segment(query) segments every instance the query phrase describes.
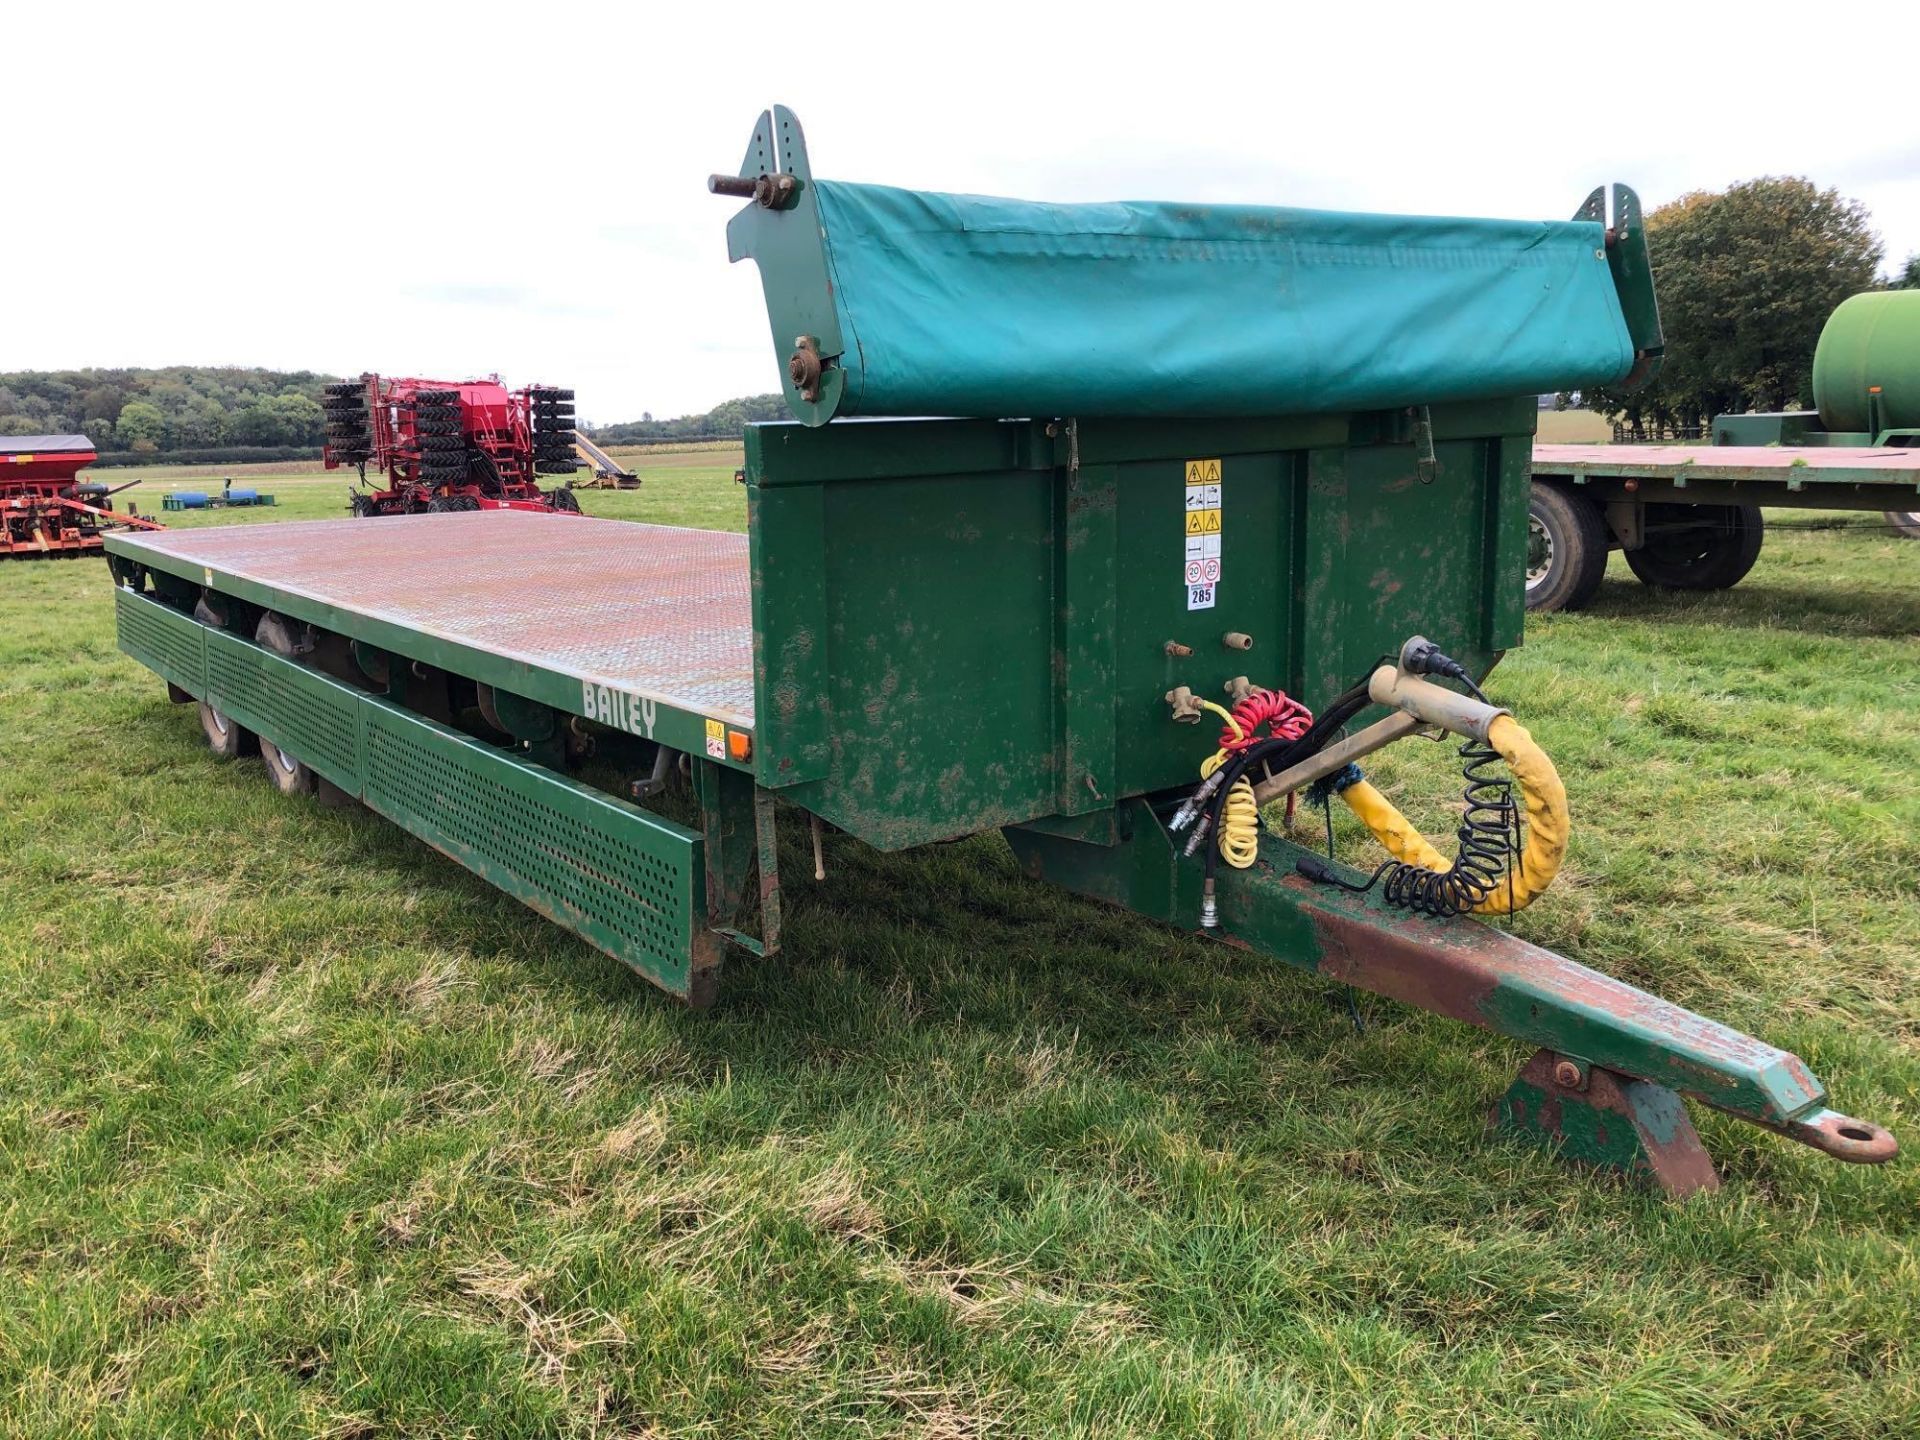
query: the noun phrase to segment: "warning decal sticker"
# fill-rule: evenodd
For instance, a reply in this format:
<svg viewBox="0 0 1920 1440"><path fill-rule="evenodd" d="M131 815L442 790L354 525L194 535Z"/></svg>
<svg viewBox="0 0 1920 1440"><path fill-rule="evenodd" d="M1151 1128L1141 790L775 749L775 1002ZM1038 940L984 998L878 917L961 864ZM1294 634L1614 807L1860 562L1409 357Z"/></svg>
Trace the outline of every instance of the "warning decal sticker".
<svg viewBox="0 0 1920 1440"><path fill-rule="evenodd" d="M1217 586L1221 576L1222 502L1221 460L1217 458L1185 461L1184 515L1185 545L1182 582L1186 590L1188 611L1214 608Z"/></svg>

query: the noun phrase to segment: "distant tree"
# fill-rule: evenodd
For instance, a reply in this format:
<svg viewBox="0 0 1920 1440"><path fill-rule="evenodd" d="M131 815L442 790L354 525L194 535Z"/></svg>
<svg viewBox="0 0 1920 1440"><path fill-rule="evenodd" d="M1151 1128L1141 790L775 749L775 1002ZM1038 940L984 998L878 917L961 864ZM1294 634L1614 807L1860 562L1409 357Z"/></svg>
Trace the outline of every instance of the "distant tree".
<svg viewBox="0 0 1920 1440"><path fill-rule="evenodd" d="M289 438L282 443L304 446L321 444L324 437L325 411L315 399L296 389L289 388L268 403L280 417Z"/></svg>
<svg viewBox="0 0 1920 1440"><path fill-rule="evenodd" d="M216 447L224 444L228 436L229 422L226 410L209 396L193 397L174 417L172 428L174 448L187 449Z"/></svg>
<svg viewBox="0 0 1920 1440"><path fill-rule="evenodd" d="M13 436L41 433L40 425L32 418L16 414L0 416L0 435Z"/></svg>
<svg viewBox="0 0 1920 1440"><path fill-rule="evenodd" d="M81 400L81 418L89 423L103 419L110 423L116 421L126 401L125 393L117 386L108 384L95 387L86 391Z"/></svg>
<svg viewBox="0 0 1920 1440"><path fill-rule="evenodd" d="M125 403L115 423L117 439L127 448L139 450L144 444L156 450L163 447L167 437L167 419L157 406L141 399Z"/></svg>
<svg viewBox="0 0 1920 1440"><path fill-rule="evenodd" d="M1825 320L1844 298L1874 286L1883 251L1863 205L1799 177L1762 177L1716 193L1695 191L1647 215L1646 227L1666 343L1666 357L1658 378L1638 393L1595 387L1587 393L1592 408L1633 422L1699 423L1720 412L1785 409L1809 398L1812 352Z"/></svg>
<svg viewBox="0 0 1920 1440"><path fill-rule="evenodd" d="M1900 271L1896 273L1890 283L1889 288L1896 289L1920 289L1920 251L1909 255Z"/></svg>

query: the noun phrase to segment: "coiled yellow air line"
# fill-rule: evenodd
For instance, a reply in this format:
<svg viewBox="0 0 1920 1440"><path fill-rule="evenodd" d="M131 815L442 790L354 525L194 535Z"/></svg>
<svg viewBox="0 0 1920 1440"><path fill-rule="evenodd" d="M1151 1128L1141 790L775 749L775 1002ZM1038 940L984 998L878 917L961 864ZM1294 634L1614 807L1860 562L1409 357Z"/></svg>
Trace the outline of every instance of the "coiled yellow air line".
<svg viewBox="0 0 1920 1440"><path fill-rule="evenodd" d="M1244 775L1230 787L1223 803L1217 844L1221 858L1234 869L1249 869L1257 859L1260 828L1258 807L1251 780ZM1244 728L1230 711L1214 702L1198 699L1199 706L1222 717L1237 739L1246 739ZM1229 752L1223 747L1201 764L1200 773L1203 780L1209 778L1227 761Z"/></svg>
<svg viewBox="0 0 1920 1440"><path fill-rule="evenodd" d="M1471 913L1485 915L1510 914L1526 907L1552 883L1564 859L1570 826L1565 787L1552 763L1525 728L1504 713L1494 718L1487 730L1487 742L1500 754L1522 789L1529 830L1517 872L1511 873ZM1374 786L1362 779L1341 790L1343 800L1383 846L1399 861L1438 873L1448 872L1452 865Z"/></svg>

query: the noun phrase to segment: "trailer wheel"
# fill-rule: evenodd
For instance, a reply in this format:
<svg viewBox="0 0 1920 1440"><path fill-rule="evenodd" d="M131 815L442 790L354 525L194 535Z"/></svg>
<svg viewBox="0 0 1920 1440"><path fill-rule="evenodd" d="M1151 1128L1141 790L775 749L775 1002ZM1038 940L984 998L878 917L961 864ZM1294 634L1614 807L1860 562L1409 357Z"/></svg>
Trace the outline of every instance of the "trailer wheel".
<svg viewBox="0 0 1920 1440"><path fill-rule="evenodd" d="M203 700L198 703L198 714L202 730L215 757L226 762L259 752L257 737L208 702ZM201 598L195 602L193 617L197 622L215 629L225 629L225 621L205 599Z"/></svg>
<svg viewBox="0 0 1920 1440"><path fill-rule="evenodd" d="M1920 539L1920 511L1889 511L1884 513L1885 520L1897 533L1912 539Z"/></svg>
<svg viewBox="0 0 1920 1440"><path fill-rule="evenodd" d="M1537 613L1581 609L1590 603L1604 578L1609 546L1606 523L1599 505L1554 483L1535 480L1530 486L1529 527L1526 567L1526 608Z"/></svg>
<svg viewBox="0 0 1920 1440"><path fill-rule="evenodd" d="M309 767L270 741L261 741L260 750L268 776L278 790L288 795L307 795L315 790L317 777ZM262 647L293 661L303 652L289 623L279 615L270 612L262 616L256 628L254 638Z"/></svg>
<svg viewBox="0 0 1920 1440"><path fill-rule="evenodd" d="M258 741L256 736L233 721L208 702L201 700L198 705L198 713L202 730L215 757L223 761L229 761L258 752Z"/></svg>
<svg viewBox="0 0 1920 1440"><path fill-rule="evenodd" d="M1652 503L1645 506L1645 541L1639 549L1625 551L1629 566L1643 583L1662 588L1694 590L1730 589L1752 569L1761 549L1765 525L1759 507L1750 505L1695 505Z"/></svg>
<svg viewBox="0 0 1920 1440"><path fill-rule="evenodd" d="M555 510L577 514L581 513L581 507L578 499L569 488L557 488L546 493L549 502Z"/></svg>

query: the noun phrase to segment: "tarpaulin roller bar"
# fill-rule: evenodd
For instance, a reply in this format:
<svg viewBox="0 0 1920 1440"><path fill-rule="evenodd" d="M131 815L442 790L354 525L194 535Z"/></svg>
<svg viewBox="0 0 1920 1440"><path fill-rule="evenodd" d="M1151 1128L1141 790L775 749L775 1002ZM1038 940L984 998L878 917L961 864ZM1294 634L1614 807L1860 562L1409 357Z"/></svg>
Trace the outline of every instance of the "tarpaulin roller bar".
<svg viewBox="0 0 1920 1440"><path fill-rule="evenodd" d="M810 424L841 416L1229 418L1351 412L1545 393L1640 379L1659 342L1632 192L1613 191L1635 224L1609 230L1598 190L1573 221L1524 221L1377 215L1263 206L1153 202L1055 204L813 179L796 118L779 106L762 117L737 179L715 176L715 192L753 197L728 226L731 258L758 262L790 406Z"/></svg>

